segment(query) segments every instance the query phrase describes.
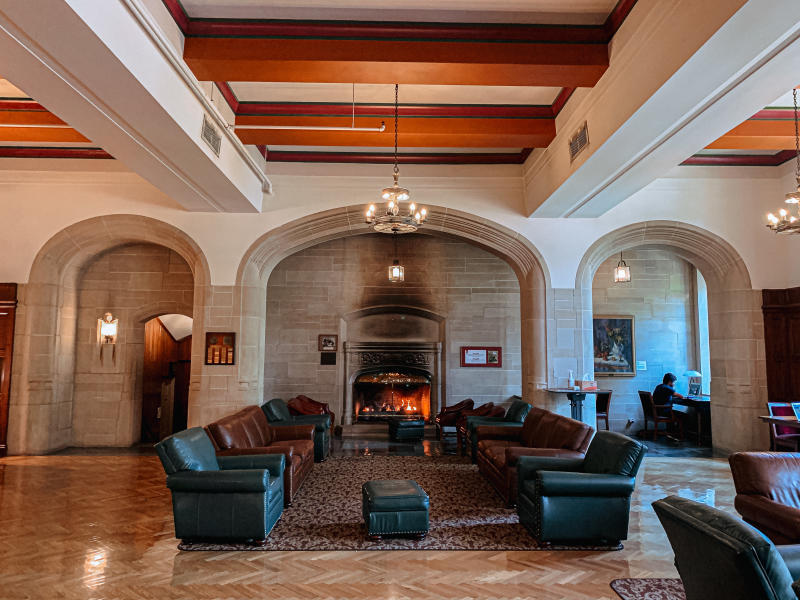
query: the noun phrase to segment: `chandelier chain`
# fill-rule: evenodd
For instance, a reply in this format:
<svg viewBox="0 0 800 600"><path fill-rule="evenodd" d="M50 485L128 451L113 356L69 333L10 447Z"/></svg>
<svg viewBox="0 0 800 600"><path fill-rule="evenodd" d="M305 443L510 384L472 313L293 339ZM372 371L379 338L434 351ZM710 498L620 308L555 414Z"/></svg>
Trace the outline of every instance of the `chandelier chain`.
<svg viewBox="0 0 800 600"><path fill-rule="evenodd" d="M395 83L395 104L394 127L394 168L393 173L398 174L399 173L398 160L398 110L399 84ZM800 169L800 148L798 151L798 169Z"/></svg>
<svg viewBox="0 0 800 600"><path fill-rule="evenodd" d="M796 177L800 180L800 128L798 124L798 113L797 94L797 90L793 89L794 117L796 152Z"/></svg>

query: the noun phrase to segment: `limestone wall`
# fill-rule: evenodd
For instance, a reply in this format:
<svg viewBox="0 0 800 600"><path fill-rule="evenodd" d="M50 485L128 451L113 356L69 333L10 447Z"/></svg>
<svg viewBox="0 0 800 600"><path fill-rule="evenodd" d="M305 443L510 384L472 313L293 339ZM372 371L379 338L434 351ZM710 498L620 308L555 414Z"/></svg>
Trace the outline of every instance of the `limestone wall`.
<svg viewBox="0 0 800 600"><path fill-rule="evenodd" d="M452 404L470 396L478 403L503 400L521 392L520 325L519 283L509 264L478 247L466 243L422 235L408 235L398 238L398 256L405 269L405 283L391 284L386 270L393 260L393 241L388 235L372 234L326 242L287 257L273 270L268 285L264 398L289 397L301 393L333 405L341 415L344 380L343 370L343 342L390 341L443 341L443 371L446 381L446 404ZM502 346L503 368L460 368L460 347L466 345ZM321 366L317 342L318 334L339 334L339 349L336 366ZM392 313L351 318L351 313L367 308L390 306L420 309L426 316ZM439 323L432 315L443 318Z"/></svg>

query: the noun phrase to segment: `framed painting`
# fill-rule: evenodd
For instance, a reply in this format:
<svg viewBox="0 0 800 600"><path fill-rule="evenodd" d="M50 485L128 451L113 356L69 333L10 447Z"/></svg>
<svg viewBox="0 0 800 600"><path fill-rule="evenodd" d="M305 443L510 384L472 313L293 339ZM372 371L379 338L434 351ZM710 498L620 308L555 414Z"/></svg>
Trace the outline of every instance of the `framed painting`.
<svg viewBox="0 0 800 600"><path fill-rule="evenodd" d="M318 350L321 352L336 352L338 349L338 335L332 334L320 334L318 337Z"/></svg>
<svg viewBox="0 0 800 600"><path fill-rule="evenodd" d="M593 343L594 371L596 376L625 376L632 377L636 375L635 358L635 332L633 316L594 316L593 321Z"/></svg>

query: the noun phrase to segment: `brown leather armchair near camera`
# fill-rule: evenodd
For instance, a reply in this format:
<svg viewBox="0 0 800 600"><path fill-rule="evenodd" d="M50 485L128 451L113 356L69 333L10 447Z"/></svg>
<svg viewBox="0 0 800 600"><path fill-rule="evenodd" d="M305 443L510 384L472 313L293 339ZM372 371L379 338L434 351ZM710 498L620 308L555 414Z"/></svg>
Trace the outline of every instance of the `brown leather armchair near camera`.
<svg viewBox="0 0 800 600"><path fill-rule="evenodd" d="M441 439L443 428L448 426L457 427L458 420L464 411L472 410L474 406L474 402L471 397L451 406L447 406L435 416L436 432L436 438Z"/></svg>
<svg viewBox="0 0 800 600"><path fill-rule="evenodd" d="M475 431L478 437L478 450L477 459L479 470L492 484L508 505L516 502L518 485L517 464L521 456L536 456L570 458L583 458L594 434L594 428L586 424L537 407L532 406L523 424L515 427L478 426Z"/></svg>
<svg viewBox="0 0 800 600"><path fill-rule="evenodd" d="M728 457L737 494L734 503L736 509L745 521L758 529L776 544L800 544L800 454L780 452L737 452Z"/></svg>
<svg viewBox="0 0 800 600"><path fill-rule="evenodd" d="M281 454L285 455L284 486L284 505L289 506L292 500L313 467L314 461L314 425L298 425L274 427L270 426L261 408L257 406L250 406L208 425L205 429L215 447L218 456L265 454Z"/></svg>

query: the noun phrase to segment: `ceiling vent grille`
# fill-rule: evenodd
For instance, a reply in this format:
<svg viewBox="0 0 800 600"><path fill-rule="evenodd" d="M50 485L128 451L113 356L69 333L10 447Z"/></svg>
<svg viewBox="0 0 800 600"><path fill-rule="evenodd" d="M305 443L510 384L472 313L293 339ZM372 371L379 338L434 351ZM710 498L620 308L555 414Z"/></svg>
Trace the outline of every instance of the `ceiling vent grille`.
<svg viewBox="0 0 800 600"><path fill-rule="evenodd" d="M221 147L221 133L214 127L205 114L204 113L201 136L202 138L212 150L216 156L219 156Z"/></svg>
<svg viewBox="0 0 800 600"><path fill-rule="evenodd" d="M569 140L569 147L570 159L571 163L589 143L588 129L587 122L584 122L578 130Z"/></svg>

